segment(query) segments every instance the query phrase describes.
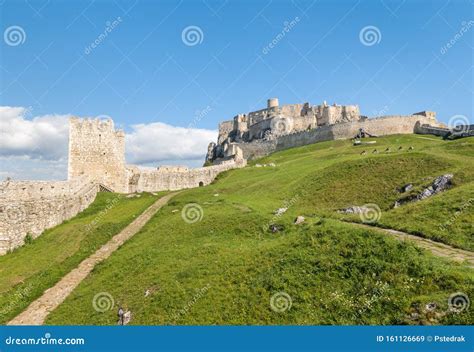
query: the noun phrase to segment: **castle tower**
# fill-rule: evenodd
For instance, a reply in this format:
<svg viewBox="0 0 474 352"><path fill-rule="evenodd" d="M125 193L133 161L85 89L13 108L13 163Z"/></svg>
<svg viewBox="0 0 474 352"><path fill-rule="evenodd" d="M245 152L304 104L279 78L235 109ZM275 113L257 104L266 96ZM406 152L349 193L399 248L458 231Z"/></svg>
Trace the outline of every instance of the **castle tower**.
<svg viewBox="0 0 474 352"><path fill-rule="evenodd" d="M69 118L69 144L68 177L70 179L85 174L93 181L99 183L116 192L128 193L127 179L125 167L125 136L124 132L120 130L116 131L112 120Z"/></svg>
<svg viewBox="0 0 474 352"><path fill-rule="evenodd" d="M278 98L271 98L267 100L267 107L268 109L273 108L275 108L279 106L279 102Z"/></svg>

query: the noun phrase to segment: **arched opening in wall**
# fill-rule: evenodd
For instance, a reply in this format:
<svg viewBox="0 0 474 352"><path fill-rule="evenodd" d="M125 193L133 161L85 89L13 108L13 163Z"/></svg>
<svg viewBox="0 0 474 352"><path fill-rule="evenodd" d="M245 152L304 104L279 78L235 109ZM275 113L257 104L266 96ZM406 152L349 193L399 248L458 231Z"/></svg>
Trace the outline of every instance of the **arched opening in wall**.
<svg viewBox="0 0 474 352"><path fill-rule="evenodd" d="M199 183L199 187L203 187L204 185L204 184L201 180Z"/></svg>

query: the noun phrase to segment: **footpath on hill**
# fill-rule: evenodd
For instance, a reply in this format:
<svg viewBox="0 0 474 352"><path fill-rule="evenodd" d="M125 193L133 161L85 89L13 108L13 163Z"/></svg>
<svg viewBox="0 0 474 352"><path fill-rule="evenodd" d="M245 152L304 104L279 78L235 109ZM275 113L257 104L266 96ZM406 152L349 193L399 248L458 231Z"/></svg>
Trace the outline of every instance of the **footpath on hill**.
<svg viewBox="0 0 474 352"><path fill-rule="evenodd" d="M42 325L49 313L62 303L68 296L88 275L94 268L99 263L106 259L124 243L138 232L158 211L161 208L177 193L171 193L161 198L150 206L130 224L118 234L111 239L93 254L84 260L73 270L66 275L55 285L44 292L43 295L34 301L21 313L9 322L7 325Z"/></svg>
<svg viewBox="0 0 474 352"><path fill-rule="evenodd" d="M413 242L422 248L428 250L436 256L441 257L460 262L466 262L469 267L474 268L474 253L469 251L457 248L438 242L397 230L383 228L371 225L346 221L349 223L356 226L377 231L391 235L401 240L407 240Z"/></svg>

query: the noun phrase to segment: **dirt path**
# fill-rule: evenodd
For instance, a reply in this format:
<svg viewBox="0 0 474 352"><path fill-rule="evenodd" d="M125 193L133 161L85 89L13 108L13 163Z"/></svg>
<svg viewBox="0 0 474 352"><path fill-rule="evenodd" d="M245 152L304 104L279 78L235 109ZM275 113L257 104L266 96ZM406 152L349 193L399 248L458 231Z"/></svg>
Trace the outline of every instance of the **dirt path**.
<svg viewBox="0 0 474 352"><path fill-rule="evenodd" d="M466 262L469 267L474 268L474 252L456 248L448 245L404 232L391 229L386 229L374 226L352 222L347 222L359 227L373 230L394 236L398 239L411 241L415 243L420 247L429 250L436 256L442 257L459 262Z"/></svg>
<svg viewBox="0 0 474 352"><path fill-rule="evenodd" d="M177 193L171 193L159 199L149 207L131 223L118 234L111 239L93 254L81 262L78 267L74 269L63 277L58 283L44 292L43 295L34 301L21 313L9 322L7 325L42 325L49 313L62 303L67 297L87 276L97 264L107 258L126 241L137 233L152 217L163 206Z"/></svg>

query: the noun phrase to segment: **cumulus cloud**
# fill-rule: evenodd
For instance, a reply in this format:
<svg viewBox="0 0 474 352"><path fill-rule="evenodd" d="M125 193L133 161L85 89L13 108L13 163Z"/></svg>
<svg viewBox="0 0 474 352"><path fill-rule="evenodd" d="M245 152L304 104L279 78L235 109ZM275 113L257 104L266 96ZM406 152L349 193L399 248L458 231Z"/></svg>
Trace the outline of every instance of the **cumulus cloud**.
<svg viewBox="0 0 474 352"><path fill-rule="evenodd" d="M159 122L156 123L132 125L132 132L126 135L126 141L127 161L131 163L140 164L159 164L165 162L188 161L193 160L203 162L209 142L215 140L217 135L217 131L204 129L178 127Z"/></svg>
<svg viewBox="0 0 474 352"><path fill-rule="evenodd" d="M71 115L46 115L27 118L28 109L21 107L0 106L0 178L7 176L19 179L65 179L67 172L67 161L69 128L68 119ZM156 123L132 125L131 132L126 134L126 158L128 163L155 166L166 163L173 164L185 164L192 167L202 165L207 149L208 143L216 139L217 131L203 129L178 127L163 123Z"/></svg>
<svg viewBox="0 0 474 352"><path fill-rule="evenodd" d="M28 110L22 107L18 107L0 106L0 156L26 157L30 159L58 160L67 157L68 137L68 121L69 115L51 115L37 116L30 120L25 117Z"/></svg>

